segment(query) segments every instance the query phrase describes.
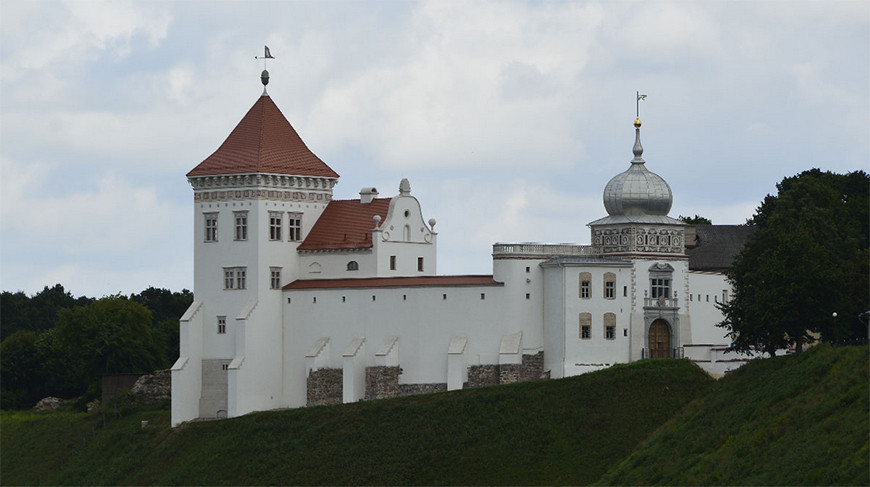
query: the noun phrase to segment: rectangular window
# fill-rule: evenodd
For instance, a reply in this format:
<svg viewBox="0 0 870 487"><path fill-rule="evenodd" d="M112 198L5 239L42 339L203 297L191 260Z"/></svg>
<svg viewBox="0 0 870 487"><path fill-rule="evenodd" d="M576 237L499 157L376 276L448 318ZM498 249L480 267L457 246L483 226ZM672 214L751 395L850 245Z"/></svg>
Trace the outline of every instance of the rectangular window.
<svg viewBox="0 0 870 487"><path fill-rule="evenodd" d="M390 256L390 270L396 270L396 256Z"/></svg>
<svg viewBox="0 0 870 487"><path fill-rule="evenodd" d="M584 312L579 314L579 337L582 339L591 339L591 313Z"/></svg>
<svg viewBox="0 0 870 487"><path fill-rule="evenodd" d="M615 313L609 312L604 314L603 318L604 330L604 335L607 340L615 340L615 333L616 317Z"/></svg>
<svg viewBox="0 0 870 487"><path fill-rule="evenodd" d="M651 279L651 298L666 298L670 297L670 279L659 278Z"/></svg>
<svg viewBox="0 0 870 487"><path fill-rule="evenodd" d="M419 272L423 272L424 270L424 258L422 257L418 257L417 260L417 268Z"/></svg>
<svg viewBox="0 0 870 487"><path fill-rule="evenodd" d="M281 240L282 220L282 212L273 212L269 211L269 236L270 240Z"/></svg>
<svg viewBox="0 0 870 487"><path fill-rule="evenodd" d="M232 268L224 268L224 290L242 289L246 288L246 267L234 267Z"/></svg>
<svg viewBox="0 0 870 487"><path fill-rule="evenodd" d="M247 240L247 236L248 228L247 229L248 211L241 211L239 212L234 212L235 229L234 232L234 240L241 241Z"/></svg>
<svg viewBox="0 0 870 487"><path fill-rule="evenodd" d="M302 240L302 212L288 212L288 240L290 241L297 242Z"/></svg>
<svg viewBox="0 0 870 487"><path fill-rule="evenodd" d="M616 275L610 272L606 272L603 277L604 281L604 299L615 299L615 287Z"/></svg>
<svg viewBox="0 0 870 487"><path fill-rule="evenodd" d="M228 363L224 363L223 365L222 363L222 370L227 372L229 365Z"/></svg>
<svg viewBox="0 0 870 487"><path fill-rule="evenodd" d="M218 239L218 226L218 213L204 213L205 223L205 233L204 242L216 242Z"/></svg>
<svg viewBox="0 0 870 487"><path fill-rule="evenodd" d="M271 289L280 289L281 285L281 268L273 267L270 270L270 285Z"/></svg>
<svg viewBox="0 0 870 487"><path fill-rule="evenodd" d="M220 334L225 334L226 332L226 317L224 316L218 316L217 319L217 333Z"/></svg>
<svg viewBox="0 0 870 487"><path fill-rule="evenodd" d="M584 299L586 299L590 298L591 294L590 290L591 286L591 282L589 281L581 281L581 288L580 297Z"/></svg>
<svg viewBox="0 0 870 487"><path fill-rule="evenodd" d="M623 296L626 297L627 297L627 286L624 286L623 289Z"/></svg>
<svg viewBox="0 0 870 487"><path fill-rule="evenodd" d="M728 300L728 292L727 290L723 290L722 293L722 302L723 304L727 302Z"/></svg>

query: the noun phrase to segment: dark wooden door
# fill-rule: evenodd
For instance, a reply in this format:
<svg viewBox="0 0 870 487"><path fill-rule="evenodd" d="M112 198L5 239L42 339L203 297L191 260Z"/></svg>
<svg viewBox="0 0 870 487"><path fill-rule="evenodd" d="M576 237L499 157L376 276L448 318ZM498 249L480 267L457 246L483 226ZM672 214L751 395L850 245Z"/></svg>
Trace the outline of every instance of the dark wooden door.
<svg viewBox="0 0 870 487"><path fill-rule="evenodd" d="M666 358L670 356L670 331L667 322L661 319L657 319L650 325L649 332L649 340L650 358Z"/></svg>

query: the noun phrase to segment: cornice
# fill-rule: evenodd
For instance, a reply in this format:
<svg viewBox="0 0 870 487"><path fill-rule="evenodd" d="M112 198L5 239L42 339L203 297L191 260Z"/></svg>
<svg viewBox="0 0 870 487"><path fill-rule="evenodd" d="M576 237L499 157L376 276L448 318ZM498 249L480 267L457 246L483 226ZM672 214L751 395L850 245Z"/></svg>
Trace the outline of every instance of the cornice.
<svg viewBox="0 0 870 487"><path fill-rule="evenodd" d="M337 182L338 178L311 176L295 176L276 174L251 173L247 174L216 175L212 176L192 176L187 179L195 191L222 188L226 189L235 188L264 188L275 189L279 188L330 191Z"/></svg>

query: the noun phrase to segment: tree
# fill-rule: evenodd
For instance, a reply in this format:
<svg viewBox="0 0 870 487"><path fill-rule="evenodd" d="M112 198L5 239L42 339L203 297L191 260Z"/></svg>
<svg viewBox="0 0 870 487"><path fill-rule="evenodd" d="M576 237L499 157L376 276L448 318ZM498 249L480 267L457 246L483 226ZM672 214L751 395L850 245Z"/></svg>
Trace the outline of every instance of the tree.
<svg viewBox="0 0 870 487"><path fill-rule="evenodd" d="M712 224L711 220L696 214L695 216L691 217L681 215L677 218L682 222L691 225L710 225Z"/></svg>
<svg viewBox="0 0 870 487"><path fill-rule="evenodd" d="M3 321L0 330L0 341L19 330L24 329L39 332L55 327L59 310L85 305L93 301L93 299L83 297L75 298L59 283L51 287L45 286L43 290L29 298L21 291L14 293L6 291L0 293L0 315Z"/></svg>
<svg viewBox="0 0 870 487"><path fill-rule="evenodd" d="M738 351L761 350L772 355L777 350L794 344L797 350L816 336L827 341L866 336L866 331L856 317L867 309L870 292L870 273L868 269L868 246L870 239L868 220L870 177L862 171L841 175L814 169L783 180L777 185L778 195L768 195L747 223L758 227L725 275L733 287L732 300L719 305L725 318L718 326L725 328ZM843 319L833 319L834 311Z"/></svg>
<svg viewBox="0 0 870 487"><path fill-rule="evenodd" d="M151 326L152 314L146 307L121 296L117 295L102 298L88 305L60 311L57 329L58 337L64 345L84 359L83 367L89 380L96 381L104 373L152 372L158 364L159 351L154 341Z"/></svg>

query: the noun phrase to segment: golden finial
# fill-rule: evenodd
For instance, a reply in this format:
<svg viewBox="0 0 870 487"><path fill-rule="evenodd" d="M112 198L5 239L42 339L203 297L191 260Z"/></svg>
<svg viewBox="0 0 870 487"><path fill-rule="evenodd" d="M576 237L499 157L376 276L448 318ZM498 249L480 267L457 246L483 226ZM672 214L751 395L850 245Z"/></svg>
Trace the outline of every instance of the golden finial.
<svg viewBox="0 0 870 487"><path fill-rule="evenodd" d="M641 126L641 121L638 116L634 122L635 129L636 128L640 128Z"/></svg>
<svg viewBox="0 0 870 487"><path fill-rule="evenodd" d="M639 118L639 102L645 99L648 96L645 94L641 94L638 92L640 91L636 92L636 120L634 121L634 125L636 129L639 129L641 125L641 121Z"/></svg>

